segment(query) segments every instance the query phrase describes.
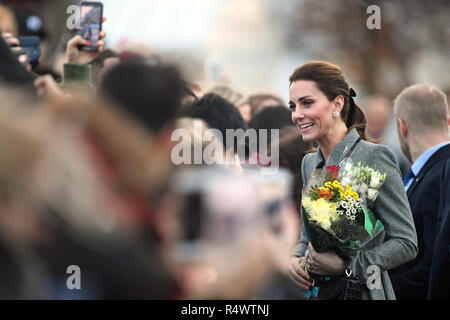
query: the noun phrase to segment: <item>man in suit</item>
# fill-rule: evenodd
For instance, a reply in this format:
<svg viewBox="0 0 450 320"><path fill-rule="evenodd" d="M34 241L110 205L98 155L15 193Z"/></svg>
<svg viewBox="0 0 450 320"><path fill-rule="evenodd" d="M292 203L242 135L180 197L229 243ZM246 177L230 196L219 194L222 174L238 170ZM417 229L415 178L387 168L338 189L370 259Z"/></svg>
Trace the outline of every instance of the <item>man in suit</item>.
<svg viewBox="0 0 450 320"><path fill-rule="evenodd" d="M437 233L435 241L435 245L432 262L428 294L428 299L450 299L450 216L450 198L449 194L450 186L450 157L446 162L443 174L441 177L441 192L439 210L437 228Z"/></svg>
<svg viewBox="0 0 450 320"><path fill-rule="evenodd" d="M436 235L438 231L437 222L440 201L443 194L449 194L448 190L441 190L446 185L441 185L441 177L446 163L450 156L450 142L448 136L448 109L446 97L442 91L435 87L424 84L418 84L405 88L395 100L394 105L394 113L397 123L397 129L402 151L412 164L411 168L404 178L404 183L414 220L417 233L419 253L415 259L394 269L389 272L397 299L426 299L428 294L429 281Z"/></svg>

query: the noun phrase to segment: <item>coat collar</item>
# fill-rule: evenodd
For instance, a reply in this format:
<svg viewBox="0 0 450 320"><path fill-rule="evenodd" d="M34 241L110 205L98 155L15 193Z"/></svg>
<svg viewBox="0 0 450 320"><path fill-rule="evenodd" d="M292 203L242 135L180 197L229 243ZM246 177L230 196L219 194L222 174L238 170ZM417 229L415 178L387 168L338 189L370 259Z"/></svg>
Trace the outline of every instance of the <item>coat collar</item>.
<svg viewBox="0 0 450 320"><path fill-rule="evenodd" d="M339 143L336 147L331 153L325 164L327 166L334 165L338 165L344 158L349 156L351 154L346 154L350 151L354 144L358 142L360 137L356 129L354 127ZM315 166L319 165L324 159L319 146L317 150L314 154L314 158Z"/></svg>
<svg viewBox="0 0 450 320"><path fill-rule="evenodd" d="M407 195L409 199L416 187L422 179L427 171L433 167L437 162L443 159L448 159L450 156L450 145L446 145L435 152L427 161L421 169L417 175L417 176L413 182L409 187L407 191Z"/></svg>

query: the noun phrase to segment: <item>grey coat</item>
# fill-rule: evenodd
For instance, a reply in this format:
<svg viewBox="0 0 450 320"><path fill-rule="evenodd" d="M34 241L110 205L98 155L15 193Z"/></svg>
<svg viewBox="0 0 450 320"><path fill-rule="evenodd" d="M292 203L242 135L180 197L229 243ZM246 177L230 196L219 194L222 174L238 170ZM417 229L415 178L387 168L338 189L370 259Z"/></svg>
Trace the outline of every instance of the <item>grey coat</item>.
<svg viewBox="0 0 450 320"><path fill-rule="evenodd" d="M354 163L361 161L364 165L374 166L382 173L386 173L386 179L373 206L373 212L385 227L385 237L384 242L376 246L368 246L355 252L350 258L354 274L359 277L363 286L363 299L374 300L395 299L395 294L387 271L415 258L418 252L416 232L412 215L404 188L400 172L393 154L387 147L362 140L358 141L359 135L356 129L352 129L332 152L324 165L338 165L349 150L355 145L354 149L350 156ZM316 152L308 154L304 157L301 168L303 182L305 187L312 172L324 159L319 148ZM367 273L367 268L372 265L379 266L381 273L381 289L369 289L366 285L368 279L374 272ZM309 241L308 235L303 228L300 241L293 251L293 256L304 257Z"/></svg>

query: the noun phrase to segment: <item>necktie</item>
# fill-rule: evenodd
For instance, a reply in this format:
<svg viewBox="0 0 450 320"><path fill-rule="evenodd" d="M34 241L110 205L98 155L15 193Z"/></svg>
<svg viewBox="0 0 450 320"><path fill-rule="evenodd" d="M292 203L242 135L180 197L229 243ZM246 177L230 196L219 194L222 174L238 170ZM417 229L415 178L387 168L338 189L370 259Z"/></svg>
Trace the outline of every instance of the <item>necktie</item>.
<svg viewBox="0 0 450 320"><path fill-rule="evenodd" d="M410 180L411 179L415 177L415 175L412 170L412 169L411 167L404 177L403 182L405 186L407 185Z"/></svg>

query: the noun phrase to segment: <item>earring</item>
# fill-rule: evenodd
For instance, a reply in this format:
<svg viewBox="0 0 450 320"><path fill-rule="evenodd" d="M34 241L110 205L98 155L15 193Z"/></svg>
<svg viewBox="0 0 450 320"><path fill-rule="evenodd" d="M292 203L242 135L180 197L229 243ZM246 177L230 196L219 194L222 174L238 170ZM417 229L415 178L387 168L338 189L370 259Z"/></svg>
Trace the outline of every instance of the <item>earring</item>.
<svg viewBox="0 0 450 320"><path fill-rule="evenodd" d="M334 111L332 115L334 118L338 118L340 116L340 112L338 111Z"/></svg>

